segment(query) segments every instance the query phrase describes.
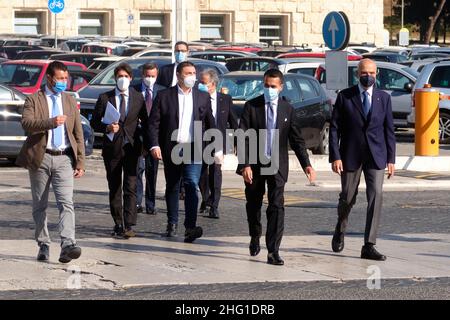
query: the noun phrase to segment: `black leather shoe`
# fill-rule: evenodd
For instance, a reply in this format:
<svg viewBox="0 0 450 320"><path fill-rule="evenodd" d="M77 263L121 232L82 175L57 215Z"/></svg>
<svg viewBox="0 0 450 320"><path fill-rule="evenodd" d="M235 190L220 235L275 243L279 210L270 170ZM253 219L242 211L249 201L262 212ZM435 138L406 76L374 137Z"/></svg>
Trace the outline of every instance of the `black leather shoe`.
<svg viewBox="0 0 450 320"><path fill-rule="evenodd" d="M337 226L334 233L332 240L332 250L335 252L341 252L344 248L344 233L339 231L339 227Z"/></svg>
<svg viewBox="0 0 450 320"><path fill-rule="evenodd" d="M185 233L185 237L184 242L188 243L192 243L195 239L199 238L203 235L203 231L201 227L197 226L197 227L186 229Z"/></svg>
<svg viewBox="0 0 450 320"><path fill-rule="evenodd" d="M143 207L139 205L137 205L137 213L143 213Z"/></svg>
<svg viewBox="0 0 450 320"><path fill-rule="evenodd" d="M261 248L260 247L260 238L258 237L251 237L251 239L249 247L250 254L251 256L255 256L259 254Z"/></svg>
<svg viewBox="0 0 450 320"><path fill-rule="evenodd" d="M146 208L146 214L151 215L156 215L157 213L157 209L155 208L152 209Z"/></svg>
<svg viewBox="0 0 450 320"><path fill-rule="evenodd" d="M48 261L49 259L49 246L45 244L42 244L40 247L37 257L37 260L40 261Z"/></svg>
<svg viewBox="0 0 450 320"><path fill-rule="evenodd" d="M370 244L367 244L363 246L361 252L361 258L364 259L374 260L381 261L385 261L387 257L381 254L375 249L374 245Z"/></svg>
<svg viewBox="0 0 450 320"><path fill-rule="evenodd" d="M206 208L206 203L203 201L202 201L199 209L199 213L203 214L206 213L207 207Z"/></svg>
<svg viewBox="0 0 450 320"><path fill-rule="evenodd" d="M69 263L72 259L76 259L80 257L81 255L81 248L75 245L72 245L64 248L62 248L61 253L59 258L59 262L64 263Z"/></svg>
<svg viewBox="0 0 450 320"><path fill-rule="evenodd" d="M113 230L111 234L112 237L115 238L123 238L124 230L122 225L115 225Z"/></svg>
<svg viewBox="0 0 450 320"><path fill-rule="evenodd" d="M208 217L211 218L215 219L219 219L219 213L217 209L211 207L209 211L209 213Z"/></svg>
<svg viewBox="0 0 450 320"><path fill-rule="evenodd" d="M278 266L284 265L284 262L279 255L278 252L272 252L274 253L269 253L267 259L267 263L269 264L276 265L280 265Z"/></svg>
<svg viewBox="0 0 450 320"><path fill-rule="evenodd" d="M177 234L177 224L168 224L167 227L166 232L166 236L169 237L175 237Z"/></svg>

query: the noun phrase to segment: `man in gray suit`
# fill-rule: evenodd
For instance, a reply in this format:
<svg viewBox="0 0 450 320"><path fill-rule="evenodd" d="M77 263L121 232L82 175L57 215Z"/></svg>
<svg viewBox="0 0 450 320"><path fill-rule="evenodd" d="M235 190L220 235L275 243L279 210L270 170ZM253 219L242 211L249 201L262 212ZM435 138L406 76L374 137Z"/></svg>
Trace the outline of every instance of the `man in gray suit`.
<svg viewBox="0 0 450 320"><path fill-rule="evenodd" d="M40 249L37 257L38 261L49 261L49 246L51 242L47 226L47 218L46 213L50 183L52 184L60 216L59 223L59 228L61 240L61 252L59 262L66 263L81 256L81 248L76 245L75 236L75 216L73 202L73 193L74 179L83 176L85 152L83 134L80 117L75 99L70 95L64 92L68 79L68 71L66 66L57 60L49 64L46 72L47 84L36 93L27 97L24 107L21 123L28 136L17 159L17 164L29 170L30 179L33 202L33 216L36 228L35 237Z"/></svg>

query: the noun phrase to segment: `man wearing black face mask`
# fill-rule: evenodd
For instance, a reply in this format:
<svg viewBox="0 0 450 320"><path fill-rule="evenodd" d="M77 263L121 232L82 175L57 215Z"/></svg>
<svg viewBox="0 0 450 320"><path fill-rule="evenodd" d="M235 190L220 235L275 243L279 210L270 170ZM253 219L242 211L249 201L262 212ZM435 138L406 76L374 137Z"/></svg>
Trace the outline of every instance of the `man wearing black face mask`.
<svg viewBox="0 0 450 320"><path fill-rule="evenodd" d="M358 66L359 84L339 92L333 111L329 138L330 154L329 158L332 165L332 170L341 176L342 191L339 196L338 213L338 220L332 241L332 248L334 252L341 252L344 247L344 237L350 212L356 200L361 175L363 171L367 188L366 192L368 204L364 242L360 258L385 261L386 257L378 252L375 247L382 206L382 189L385 170L387 166L388 179L394 175L395 167L395 139L390 95L374 87L377 70L376 64L371 59L362 59Z"/></svg>

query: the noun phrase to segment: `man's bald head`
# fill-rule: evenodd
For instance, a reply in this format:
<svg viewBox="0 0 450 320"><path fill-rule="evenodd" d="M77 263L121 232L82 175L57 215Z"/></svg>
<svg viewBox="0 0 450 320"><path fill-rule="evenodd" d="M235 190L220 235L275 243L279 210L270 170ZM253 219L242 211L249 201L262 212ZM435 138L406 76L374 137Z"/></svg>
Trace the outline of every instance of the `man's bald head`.
<svg viewBox="0 0 450 320"><path fill-rule="evenodd" d="M373 77L375 80L377 73L377 67L374 61L370 59L366 58L361 60L360 61L358 65L358 76L360 79L360 83L361 81L361 77ZM369 83L361 83L362 86L366 88L367 88L374 84L369 81Z"/></svg>

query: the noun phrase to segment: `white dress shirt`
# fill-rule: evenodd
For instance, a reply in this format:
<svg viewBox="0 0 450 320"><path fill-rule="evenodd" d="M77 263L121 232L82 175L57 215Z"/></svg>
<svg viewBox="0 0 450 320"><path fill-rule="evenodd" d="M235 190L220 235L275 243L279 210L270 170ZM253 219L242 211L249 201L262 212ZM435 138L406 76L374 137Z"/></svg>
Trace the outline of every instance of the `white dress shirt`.
<svg viewBox="0 0 450 320"><path fill-rule="evenodd" d="M115 88L115 94L116 108L119 112L120 114L120 106L121 94L124 94L125 104L125 113L126 113L125 117L128 113L128 109L129 93L129 89L123 92Z"/></svg>
<svg viewBox="0 0 450 320"><path fill-rule="evenodd" d="M143 83L142 82L141 88L141 92L144 98L144 102L146 99L146 94L147 86ZM152 95L152 99L154 99L154 85L153 85L149 87L150 90Z"/></svg>
<svg viewBox="0 0 450 320"><path fill-rule="evenodd" d="M217 93L215 90L214 92L211 96L211 101L212 113L215 120L216 126L217 124L217 108L218 110L217 103Z"/></svg>
<svg viewBox="0 0 450 320"><path fill-rule="evenodd" d="M47 87L49 86L45 86L45 93L47 101L48 108L49 114L49 118L53 118L52 114L53 108L53 101L51 96L56 96L56 102L58 106L60 115L63 115L62 98L62 94L55 94ZM47 144L46 148L50 150L56 151L60 151L64 150L68 147L70 146L70 142L68 138L65 125L62 125L64 138L63 141L62 145L58 148L54 147L52 143L53 133L52 129L48 131L48 137Z"/></svg>
<svg viewBox="0 0 450 320"><path fill-rule="evenodd" d="M173 74L173 77L171 86L175 86L177 84L178 80L176 72L177 67L179 63L177 63L175 62Z"/></svg>
<svg viewBox="0 0 450 320"><path fill-rule="evenodd" d="M178 92L179 112L179 127L177 141L179 143L189 143L193 142L193 100L192 89L190 89L188 93L183 92L183 90L177 85Z"/></svg>

